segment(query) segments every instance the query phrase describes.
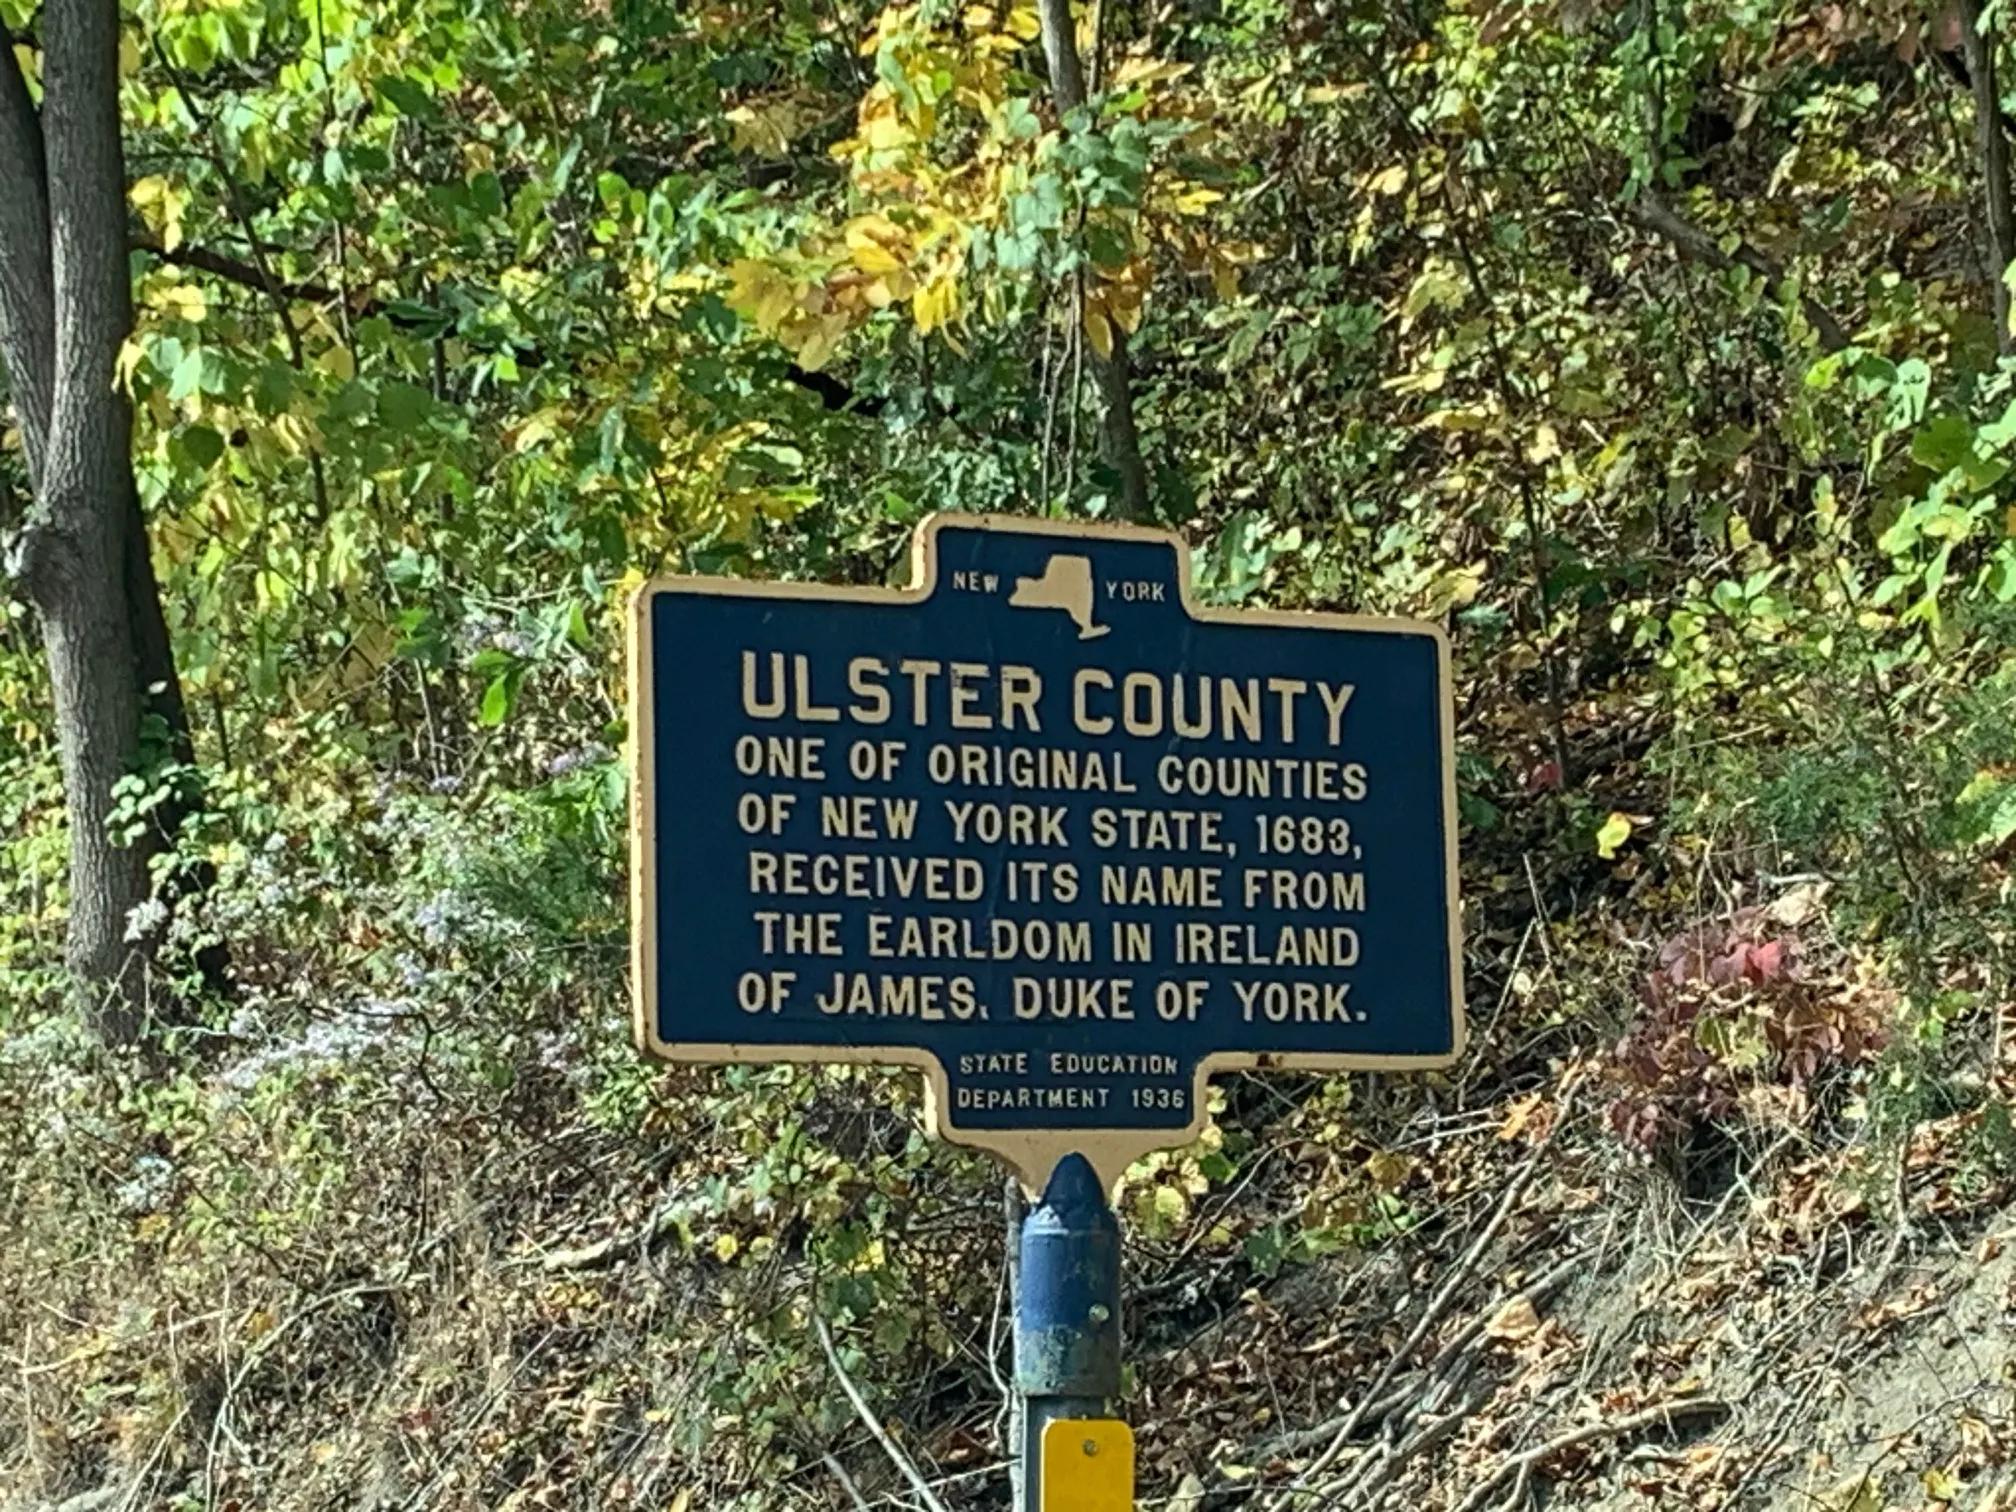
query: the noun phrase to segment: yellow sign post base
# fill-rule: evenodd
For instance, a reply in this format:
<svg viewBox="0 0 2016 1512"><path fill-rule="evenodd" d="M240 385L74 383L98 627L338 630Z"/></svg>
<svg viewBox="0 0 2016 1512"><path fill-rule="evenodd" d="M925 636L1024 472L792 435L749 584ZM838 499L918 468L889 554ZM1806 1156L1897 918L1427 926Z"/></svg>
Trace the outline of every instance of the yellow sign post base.
<svg viewBox="0 0 2016 1512"><path fill-rule="evenodd" d="M1134 1439L1130 1426L1116 1419L1056 1419L1043 1426L1039 1512L1132 1512L1134 1482Z"/></svg>

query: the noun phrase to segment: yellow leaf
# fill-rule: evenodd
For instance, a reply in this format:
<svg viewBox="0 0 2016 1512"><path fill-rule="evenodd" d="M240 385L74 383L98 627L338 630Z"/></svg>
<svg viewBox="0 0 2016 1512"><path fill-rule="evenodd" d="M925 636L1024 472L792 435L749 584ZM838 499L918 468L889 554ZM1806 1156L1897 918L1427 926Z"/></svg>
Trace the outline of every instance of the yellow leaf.
<svg viewBox="0 0 2016 1512"><path fill-rule="evenodd" d="M910 140L910 133L901 120L893 113L879 114L868 120L862 135L869 148L887 150L902 146Z"/></svg>
<svg viewBox="0 0 2016 1512"><path fill-rule="evenodd" d="M123 342L115 363L115 376L117 387L130 394L134 375L139 364L146 359L146 350L134 339L130 337Z"/></svg>
<svg viewBox="0 0 2016 1512"><path fill-rule="evenodd" d="M917 289L912 301L913 318L920 333L926 333L948 324L957 317L959 309L958 287L954 278L941 274Z"/></svg>
<svg viewBox="0 0 2016 1512"><path fill-rule="evenodd" d="M1161 82L1180 78L1191 71L1192 65L1165 61L1137 55L1123 60L1114 71L1113 83L1116 88L1124 88L1146 83Z"/></svg>
<svg viewBox="0 0 2016 1512"><path fill-rule="evenodd" d="M817 371L829 360L847 331L848 323L845 314L834 314L820 319L803 328L803 333L796 345L795 356L800 365L810 371Z"/></svg>
<svg viewBox="0 0 2016 1512"><path fill-rule="evenodd" d="M1935 1467L1923 1472L1920 1478L1929 1498L1935 1502L1949 1503L1956 1499L1960 1490L1958 1478L1949 1468Z"/></svg>
<svg viewBox="0 0 2016 1512"><path fill-rule="evenodd" d="M119 72L122 77L130 77L139 72L142 62L142 54L138 40L131 32L122 30L119 45Z"/></svg>
<svg viewBox="0 0 2016 1512"><path fill-rule="evenodd" d="M1010 35L1023 42L1035 41L1041 34L1041 24L1036 8L1029 5L1019 5L1012 8L1006 20L1005 29Z"/></svg>
<svg viewBox="0 0 2016 1512"><path fill-rule="evenodd" d="M974 4L966 8L962 16L962 23L968 31L979 33L989 31L994 24L995 14L990 6Z"/></svg>
<svg viewBox="0 0 2016 1512"><path fill-rule="evenodd" d="M736 1236L731 1233L724 1233L718 1236L713 1246L713 1252L718 1261L725 1263L732 1261L740 1249L740 1243Z"/></svg>
<svg viewBox="0 0 2016 1512"><path fill-rule="evenodd" d="M275 416L267 429L274 440L284 451L297 456L304 455L316 446L320 438L318 430L308 419L290 412Z"/></svg>
<svg viewBox="0 0 2016 1512"><path fill-rule="evenodd" d="M762 156L778 160L789 155L793 139L802 125L800 109L790 99L774 99L737 107L726 114L731 126L731 145L737 150L750 151Z"/></svg>
<svg viewBox="0 0 2016 1512"><path fill-rule="evenodd" d="M1229 300L1236 298L1239 292L1239 274L1237 265L1228 258L1224 257L1214 247L1209 256L1209 268L1214 290L1219 298Z"/></svg>
<svg viewBox="0 0 2016 1512"><path fill-rule="evenodd" d="M1475 405L1448 407L1433 411L1420 422L1420 427L1455 432L1483 430L1489 425L1492 409L1487 403Z"/></svg>
<svg viewBox="0 0 2016 1512"><path fill-rule="evenodd" d="M1632 831L1632 822L1629 815L1613 811L1598 830L1596 836L1596 849L1600 859L1614 860L1619 849L1630 838Z"/></svg>
<svg viewBox="0 0 2016 1512"><path fill-rule="evenodd" d="M1304 97L1308 103L1327 104L1355 97L1365 92L1369 86L1362 82L1343 85L1318 85L1305 90Z"/></svg>
<svg viewBox="0 0 2016 1512"><path fill-rule="evenodd" d="M207 311L207 301L203 291L197 286L186 284L174 286L153 296L153 303L172 318L194 323L202 320Z"/></svg>
<svg viewBox="0 0 2016 1512"><path fill-rule="evenodd" d="M1542 1103L1541 1094L1535 1093L1515 1100L1498 1131L1497 1136L1499 1140L1508 1142L1520 1136Z"/></svg>
<svg viewBox="0 0 2016 1512"><path fill-rule="evenodd" d="M885 247L871 239L864 238L857 245L850 236L850 249L855 265L864 272L876 275L894 273L902 270L904 264Z"/></svg>
<svg viewBox="0 0 2016 1512"><path fill-rule="evenodd" d="M1503 1341L1514 1342L1529 1338L1543 1326L1531 1299L1520 1297L1505 1303L1486 1325L1486 1336Z"/></svg>
<svg viewBox="0 0 2016 1512"><path fill-rule="evenodd" d="M890 249L906 245L907 238L902 230L883 215L860 216L847 224L843 235L855 265L864 272L872 274L894 273L902 269L905 262Z"/></svg>
<svg viewBox="0 0 2016 1512"><path fill-rule="evenodd" d="M563 426L564 411L557 406L548 406L533 413L513 432L506 432L505 440L515 453L522 454L561 433Z"/></svg>
<svg viewBox="0 0 2016 1512"><path fill-rule="evenodd" d="M1111 358L1114 344L1113 329L1104 311L1097 305L1089 301L1084 306L1083 317L1084 331L1101 360Z"/></svg>
<svg viewBox="0 0 2016 1512"><path fill-rule="evenodd" d="M322 371L342 381L354 379L356 370L354 354L348 347L338 344L328 348L316 358L315 365Z"/></svg>
<svg viewBox="0 0 2016 1512"><path fill-rule="evenodd" d="M1381 386L1392 392L1404 394L1415 393L1427 394L1439 391L1447 380L1447 370L1440 368L1431 368L1424 371L1406 373L1382 380Z"/></svg>
<svg viewBox="0 0 2016 1512"><path fill-rule="evenodd" d="M793 284L768 264L756 259L738 259L729 269L731 285L726 301L732 309L750 319L767 335L777 335L780 326L795 304Z"/></svg>
<svg viewBox="0 0 2016 1512"><path fill-rule="evenodd" d="M1405 186L1407 179L1407 170L1404 165L1394 165L1373 176L1366 185L1369 192L1376 195L1390 196L1399 193Z"/></svg>
<svg viewBox="0 0 2016 1512"><path fill-rule="evenodd" d="M1176 197L1173 207L1181 214L1193 216L1202 214L1207 207L1223 199L1224 195L1218 191L1200 186L1191 189Z"/></svg>
<svg viewBox="0 0 2016 1512"><path fill-rule="evenodd" d="M1142 314L1143 291L1141 284L1132 277L1125 278L1104 284L1097 292L1096 298L1099 308L1118 328L1131 335L1138 329Z"/></svg>
<svg viewBox="0 0 2016 1512"><path fill-rule="evenodd" d="M1396 1190L1406 1182L1413 1169L1413 1162L1403 1155L1396 1152L1381 1150L1369 1157L1364 1165L1367 1173L1378 1186L1389 1191Z"/></svg>

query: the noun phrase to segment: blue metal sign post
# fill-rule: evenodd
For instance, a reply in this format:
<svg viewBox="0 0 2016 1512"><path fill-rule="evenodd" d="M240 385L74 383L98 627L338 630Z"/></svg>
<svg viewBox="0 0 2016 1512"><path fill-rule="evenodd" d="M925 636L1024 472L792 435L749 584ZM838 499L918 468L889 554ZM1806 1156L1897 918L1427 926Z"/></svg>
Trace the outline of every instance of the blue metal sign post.
<svg viewBox="0 0 2016 1512"><path fill-rule="evenodd" d="M1203 1132L1207 1077L1217 1069L1426 1068L1450 1064L1462 1041L1449 656L1439 629L1412 621L1201 609L1190 598L1187 547L1163 532L992 517L935 516L920 531L908 590L665 578L637 595L632 651L634 969L639 1047L675 1062L879 1062L920 1068L933 1132L996 1153L1046 1197L1027 1229L1017 1370L1031 1405L1031 1454L1059 1421L1118 1392L1117 1228L1104 1199L1133 1160ZM1095 1484L1115 1448L1087 1429L1078 1445Z"/></svg>
<svg viewBox="0 0 2016 1512"><path fill-rule="evenodd" d="M1038 1512L1046 1479L1046 1449L1053 1424L1064 1429L1058 1449L1065 1465L1050 1466L1051 1479L1076 1479L1058 1472L1071 1465L1100 1480L1107 1466L1074 1462L1117 1453L1117 1446L1085 1430L1070 1432L1073 1423L1106 1420L1121 1391L1121 1278L1119 1225L1094 1170L1081 1155L1067 1155L1052 1173L1041 1202L1025 1219L1020 1237L1020 1290L1015 1302L1014 1370L1017 1401L1015 1444L1020 1507ZM1131 1488L1131 1462L1123 1480Z"/></svg>

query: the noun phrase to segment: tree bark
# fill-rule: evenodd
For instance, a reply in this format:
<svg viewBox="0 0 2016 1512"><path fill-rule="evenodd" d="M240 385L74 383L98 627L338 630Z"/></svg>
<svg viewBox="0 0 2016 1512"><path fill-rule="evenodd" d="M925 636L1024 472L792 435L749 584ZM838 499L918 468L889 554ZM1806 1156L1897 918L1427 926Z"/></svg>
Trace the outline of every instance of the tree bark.
<svg viewBox="0 0 2016 1512"><path fill-rule="evenodd" d="M49 225L46 170L41 124L19 68L14 38L0 18L0 333L4 333L9 382L21 427L31 489L38 488L46 448L54 370L54 304L49 257Z"/></svg>
<svg viewBox="0 0 2016 1512"><path fill-rule="evenodd" d="M2012 210L2008 140L2003 128L1993 42L1981 29L1979 0L1959 0L1956 8L1961 24L1961 40L1974 100L1976 139L1982 182L1998 349L2004 356L2016 351L2016 335L2012 335L2008 271L2016 256L2016 210Z"/></svg>
<svg viewBox="0 0 2016 1512"><path fill-rule="evenodd" d="M1116 514L1123 520L1138 521L1150 517L1151 505L1147 471L1141 450L1134 412L1127 333L1111 324L1112 344L1109 356L1092 353L1094 375L1102 396L1105 414L1104 441L1105 457L1121 481L1121 496ZM1039 0L1041 36L1053 94L1061 116L1083 105L1086 97L1085 80L1067 0ZM1078 339L1084 340L1082 288L1074 311L1080 327Z"/></svg>
<svg viewBox="0 0 2016 1512"><path fill-rule="evenodd" d="M114 382L116 357L131 328L124 167L118 108L119 0L50 0L44 15L43 104L38 116L17 67L11 37L0 26L0 336L23 433L33 494L15 554L21 586L37 613L51 674L70 840L71 880L66 960L100 1034L117 1043L136 1039L147 1021L152 943L127 939L132 912L153 893L150 861L170 844L177 816L169 814L133 844L118 844L109 829L116 782L136 767L145 715L160 717L174 755L188 757L188 727L132 473L130 407Z"/></svg>

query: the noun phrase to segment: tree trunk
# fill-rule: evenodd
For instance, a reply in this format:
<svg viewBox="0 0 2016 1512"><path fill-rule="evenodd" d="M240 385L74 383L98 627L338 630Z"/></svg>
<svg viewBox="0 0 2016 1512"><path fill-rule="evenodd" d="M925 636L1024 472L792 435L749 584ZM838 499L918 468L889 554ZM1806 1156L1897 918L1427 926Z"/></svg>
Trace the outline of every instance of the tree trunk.
<svg viewBox="0 0 2016 1512"><path fill-rule="evenodd" d="M130 408L114 381L116 357L131 328L124 169L118 110L119 9L117 0L53 0L44 9L43 104L37 113L19 71L12 38L0 23L0 335L22 432L33 496L16 550L20 585L37 612L51 675L69 826L72 879L66 959L96 1026L110 1041L131 1041L147 1022L152 939L128 940L133 911L152 894L151 860L173 840L173 812L131 844L117 843L109 828L116 783L136 767L145 715L159 716L174 754L188 759L187 722L132 474Z"/></svg>
<svg viewBox="0 0 2016 1512"><path fill-rule="evenodd" d="M126 1043L138 1035L146 1002L146 956L126 939L129 915L149 894L148 845L115 846L108 829L114 784L128 770L140 725L141 705L134 675L136 660L121 570L113 555L123 552L123 537L92 534L47 544L29 586L42 626L54 694L70 836L71 878L67 962L99 1030L109 1040ZM54 494L58 505L89 504L87 496Z"/></svg>
<svg viewBox="0 0 2016 1512"><path fill-rule="evenodd" d="M1117 512L1119 519L1139 521L1149 517L1151 510L1149 483L1135 422L1127 334L1113 323L1111 353L1104 358L1093 352L1093 370L1105 406L1104 447L1107 461L1121 480L1121 497ZM1067 0L1039 0L1041 36L1053 94L1061 115L1083 105L1087 89ZM1073 304L1079 339L1084 340L1082 294Z"/></svg>
<svg viewBox="0 0 2016 1512"><path fill-rule="evenodd" d="M2006 280L2012 261L2016 261L2016 210L2012 210L2008 141L2003 129L1993 41L1981 31L1979 0L1959 0L1957 9L1961 25L1961 39L1974 99L1976 139L1981 173L1998 349L2005 356L2016 350L2016 336L2011 329L2010 289Z"/></svg>

